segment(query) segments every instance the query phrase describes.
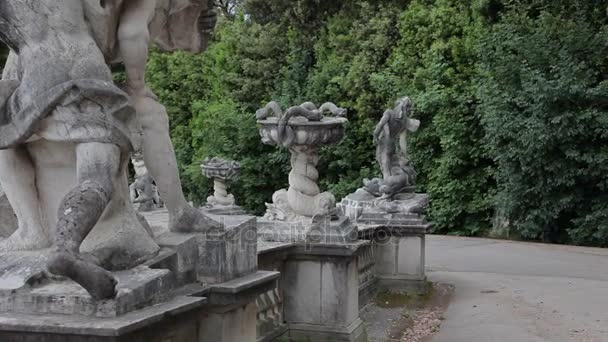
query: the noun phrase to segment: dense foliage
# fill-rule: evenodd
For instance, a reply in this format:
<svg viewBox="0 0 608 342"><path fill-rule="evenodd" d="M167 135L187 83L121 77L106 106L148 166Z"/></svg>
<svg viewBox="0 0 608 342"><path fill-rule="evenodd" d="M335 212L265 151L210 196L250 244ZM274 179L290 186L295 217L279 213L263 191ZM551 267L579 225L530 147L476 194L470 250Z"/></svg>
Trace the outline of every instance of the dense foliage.
<svg viewBox="0 0 608 342"><path fill-rule="evenodd" d="M199 163L207 156L222 156L242 161L242 176L230 186L242 205L260 214L276 189L286 186L290 160L287 151L261 144L254 119L255 110L274 99L285 107L311 100L319 104L329 100L349 109L348 135L340 145L323 149L319 167L322 188L333 191L339 198L359 188L363 178L379 175L370 133L381 115L399 96L410 95L415 101L415 116L423 122L420 131L410 136L409 149L420 176L418 189L431 195L430 219L434 221L438 232L468 235L486 235L495 226L507 227L511 237L567 243L608 246L608 23L606 12L608 0L355 0L333 1L311 0L218 0L222 16L213 42L203 55L153 52L148 67L148 81L170 113L173 137L186 190L192 200L203 203L212 183L201 176Z"/></svg>
<svg viewBox="0 0 608 342"><path fill-rule="evenodd" d="M606 1L573 2L569 1L515 1L509 5L505 15L483 39L480 55L484 73L480 80L480 110L487 133L487 143L493 158L497 163L499 190L498 204L505 218L523 238L570 242L608 246L608 85L606 81L608 48L606 10Z"/></svg>

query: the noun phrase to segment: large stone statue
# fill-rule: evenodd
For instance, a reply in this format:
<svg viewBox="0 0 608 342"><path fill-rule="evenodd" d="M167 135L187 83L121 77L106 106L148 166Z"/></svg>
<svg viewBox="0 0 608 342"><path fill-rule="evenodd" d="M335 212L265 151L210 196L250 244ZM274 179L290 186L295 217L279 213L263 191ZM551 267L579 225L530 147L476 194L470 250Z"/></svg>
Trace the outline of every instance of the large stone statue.
<svg viewBox="0 0 608 342"><path fill-rule="evenodd" d="M126 172L128 157L134 145L143 149L147 163L170 212L170 229L174 231L203 231L221 226L189 205L182 192L165 109L145 85L143 76L151 39L166 50L181 49L196 51L203 49L216 20L209 1L166 0L100 1L43 0L32 6L27 2L1 2L0 7L0 39L11 48L0 86L0 181L18 218L18 230L7 239L0 241L0 252L25 251L54 247L54 252L49 256L48 269L53 274L70 278L82 285L96 299L114 297L116 281L109 271L130 268L157 253L159 247L140 223L130 203ZM127 73L126 93L114 86L108 63L124 60Z"/></svg>
<svg viewBox="0 0 608 342"><path fill-rule="evenodd" d="M180 232L202 231L212 227L219 227L216 223L189 205L182 191L174 149L170 139L168 117L165 109L145 83L145 67L148 57L148 48L152 42L164 50L169 51L181 49L193 52L200 52L206 47L216 22L216 17L212 0L116 0L110 1L84 0L85 15L95 39L107 62L124 62L127 78L126 91L132 98L137 115L137 122L141 127L141 139L135 138L137 144L141 143L145 163L154 179L170 215L170 230Z"/></svg>
<svg viewBox="0 0 608 342"><path fill-rule="evenodd" d="M19 228L13 235L0 243L0 251L31 250L55 246L48 260L48 270L53 274L70 278L84 287L96 299L114 297L116 280L103 266L113 269L129 267L158 252L158 246L140 224L129 202L126 166L132 146L128 125L134 114L128 95L113 85L111 73L86 24L81 1L68 0L39 0L35 7L26 1L4 1L0 3L0 38L11 50L0 84L0 181L18 218Z"/></svg>
<svg viewBox="0 0 608 342"><path fill-rule="evenodd" d="M389 198L393 198L397 194L404 192L409 188L415 185L416 173L407 156L407 132L417 132L420 125L420 121L410 118L409 114L412 104L409 97L405 97L396 101L396 107L386 111L374 130L373 137L376 148L376 158L383 174L383 178L365 182L365 189L371 193L377 195L383 195Z"/></svg>

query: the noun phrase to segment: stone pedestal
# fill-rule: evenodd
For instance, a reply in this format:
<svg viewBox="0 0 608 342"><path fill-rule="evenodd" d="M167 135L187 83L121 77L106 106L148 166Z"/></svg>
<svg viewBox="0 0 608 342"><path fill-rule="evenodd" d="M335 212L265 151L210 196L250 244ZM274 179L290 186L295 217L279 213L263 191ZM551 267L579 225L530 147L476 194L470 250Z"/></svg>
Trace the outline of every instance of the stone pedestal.
<svg viewBox="0 0 608 342"><path fill-rule="evenodd" d="M427 194L406 193L398 195L392 200L377 198L363 190L358 190L357 192L348 196L341 201L340 206L349 217L355 221L358 226L359 236L373 241L373 253L375 276L381 288L387 288L391 290L405 290L422 291L426 285L425 264L425 235L430 231L432 224L427 221L423 213L428 205L428 198Z"/></svg>
<svg viewBox="0 0 608 342"><path fill-rule="evenodd" d="M363 323L359 317L359 282L357 262L357 254L360 248L370 242L359 241L352 244L321 244L296 246L292 256L285 262L284 290L285 294L284 309L285 320L288 324L290 338L296 341L366 341L367 337Z"/></svg>
<svg viewBox="0 0 608 342"><path fill-rule="evenodd" d="M275 288L280 274L279 272L265 271L258 271L245 277L237 278L225 283L211 286L206 293L209 298L209 308L201 320L200 329L200 341L213 341L230 342L255 341L257 334L257 314L258 310L256 302L257 297Z"/></svg>
<svg viewBox="0 0 608 342"><path fill-rule="evenodd" d="M332 220L327 217L315 222L310 218L302 218L301 220L289 221L274 221L263 218L258 218L257 224L259 238L264 241L302 243L350 243L356 241L358 237L357 227L347 217L342 217Z"/></svg>
<svg viewBox="0 0 608 342"><path fill-rule="evenodd" d="M374 245L376 275L379 280L379 287L396 290L422 290L426 284L425 265L425 234L414 234L402 233L395 235L388 236L385 238L381 237L375 240Z"/></svg>
<svg viewBox="0 0 608 342"><path fill-rule="evenodd" d="M251 216L210 216L213 218L222 222L226 227L225 231L211 232L202 236L198 246L200 252L197 273L198 280L204 283L211 284L221 283L253 273L257 270L257 231L255 218Z"/></svg>

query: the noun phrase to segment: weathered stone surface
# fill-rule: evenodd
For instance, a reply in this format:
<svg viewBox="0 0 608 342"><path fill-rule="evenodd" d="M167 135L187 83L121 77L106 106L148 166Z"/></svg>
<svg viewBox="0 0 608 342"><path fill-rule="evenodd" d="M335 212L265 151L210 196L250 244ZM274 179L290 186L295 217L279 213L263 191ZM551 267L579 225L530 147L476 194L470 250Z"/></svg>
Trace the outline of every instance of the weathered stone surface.
<svg viewBox="0 0 608 342"><path fill-rule="evenodd" d="M44 0L34 7L20 1L0 5L1 40L12 49L2 76L0 107L0 177L18 218L18 231L0 243L0 252L32 250L53 246L56 252L48 259L48 270L54 274L69 277L84 287L97 299L113 298L117 281L108 270L132 267L158 251L158 247L140 224L128 200L128 188L126 177L126 160L133 145L130 132L134 109L127 94L112 84L112 75L86 21L82 2ZM97 263L82 255L81 249L95 256ZM47 20L60 12L63 20Z"/></svg>
<svg viewBox="0 0 608 342"><path fill-rule="evenodd" d="M153 306L115 318L99 318L84 316L66 316L54 314L24 314L16 313L4 314L0 313L0 341L17 341L36 342L42 341L63 342L67 341L74 342L86 341L105 342L117 342L130 341L143 342L147 341L154 342L179 342L196 341L201 309L206 303L206 298L186 297L181 296L169 300L162 304ZM193 327L194 333L188 333L192 330L178 323L183 322Z"/></svg>
<svg viewBox="0 0 608 342"><path fill-rule="evenodd" d="M378 241L374 244L375 262L376 272L382 287L394 289L414 288L423 286L426 279L425 270L425 234L413 235L392 236L382 242Z"/></svg>
<svg viewBox="0 0 608 342"><path fill-rule="evenodd" d="M396 101L394 109L385 111L373 134L374 142L377 147L376 152L376 158L383 174L383 178L364 181L366 190L375 195L381 196L385 196L391 199L396 195L405 192L406 189L415 185L416 177L416 173L407 155L407 133L417 131L420 125L420 121L413 119L409 117L412 106L411 98L405 97Z"/></svg>
<svg viewBox="0 0 608 342"><path fill-rule="evenodd" d="M424 214L429 202L428 194L408 194L400 199L389 200L376 197L362 190L358 190L357 192L346 197L338 205L348 218L359 224L361 228L367 225L374 226L378 225L382 226L399 227L409 226L418 229L419 232L427 232L431 226L427 221Z"/></svg>
<svg viewBox="0 0 608 342"><path fill-rule="evenodd" d="M257 111L256 115L260 129L263 143L288 147L292 155L291 162L292 169L289 176L290 189L277 191L273 196L273 204L267 204L268 209L265 218L269 220L280 221L299 221L301 217L326 216L335 216L335 198L332 194L327 192L321 193L317 183L319 175L315 167L319 160L318 151L321 146L335 144L341 141L345 135L346 110L338 107L331 103L327 103L318 108L313 104L309 102L291 108L283 112L277 102L270 102L267 106ZM324 117L325 112L332 113L335 117Z"/></svg>
<svg viewBox="0 0 608 342"><path fill-rule="evenodd" d="M16 252L5 254L0 262L0 312L12 313L77 315L99 317L115 317L166 300L175 284L171 272L167 270L156 270L141 266L131 270L114 272L113 276L118 280L116 298L111 300L99 301L92 298L82 287L70 280L66 279L54 278L46 272L46 262L47 256L51 251L44 252Z"/></svg>
<svg viewBox="0 0 608 342"><path fill-rule="evenodd" d="M257 270L257 228L255 222L255 218L251 216L210 216L214 219L222 222L226 230L215 231L211 231L206 234L199 236L199 259L197 273L199 281L209 284L215 284L224 282L253 273Z"/></svg>
<svg viewBox="0 0 608 342"><path fill-rule="evenodd" d="M359 282L357 260L358 250L367 244L362 242L354 244L351 248L345 249L343 244L338 245L322 244L299 250L295 257L287 260L285 266L284 288L285 294L285 319L288 323L291 337L319 341L366 341L365 330L359 316Z"/></svg>
<svg viewBox="0 0 608 342"><path fill-rule="evenodd" d="M9 236L16 230L18 225L17 218L9 202L7 197L0 186L0 238L5 238Z"/></svg>
<svg viewBox="0 0 608 342"><path fill-rule="evenodd" d="M325 219L316 222L310 219L303 218L299 220L288 222L269 220L265 218L259 218L257 222L258 234L262 241L301 243L350 243L357 240L358 232L357 228L347 217L338 217L335 221L326 216Z"/></svg>

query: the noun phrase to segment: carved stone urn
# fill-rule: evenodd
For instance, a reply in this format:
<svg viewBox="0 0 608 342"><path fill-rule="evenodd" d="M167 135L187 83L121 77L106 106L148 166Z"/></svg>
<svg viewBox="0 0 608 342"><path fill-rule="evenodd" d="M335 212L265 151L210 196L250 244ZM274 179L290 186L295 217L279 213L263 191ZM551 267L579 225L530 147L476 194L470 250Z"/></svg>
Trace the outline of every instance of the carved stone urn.
<svg viewBox="0 0 608 342"><path fill-rule="evenodd" d="M290 108L284 113L276 102L270 102L267 106L261 109L256 113L261 137L264 144L283 146L288 148L291 154L291 171L289 175L289 189L278 190L273 196L273 204L267 204L268 209L265 216L268 220L291 221L301 218L326 217L331 216L335 211L336 200L332 193L326 192L322 193L317 183L319 176L316 166L319 160L318 151L323 146L340 143L345 134L345 124L349 121L344 117L347 111L331 103L327 103L318 108L310 102ZM324 116L327 112L331 116Z"/></svg>
<svg viewBox="0 0 608 342"><path fill-rule="evenodd" d="M226 181L231 179L235 179L240 173L241 167L239 162L213 157L215 158L206 158L201 165L202 174L208 178L213 179L214 183L214 195L207 197L207 205L205 209L211 213L221 215L231 215L244 214L245 212L235 204L235 198L232 194L228 193Z"/></svg>

